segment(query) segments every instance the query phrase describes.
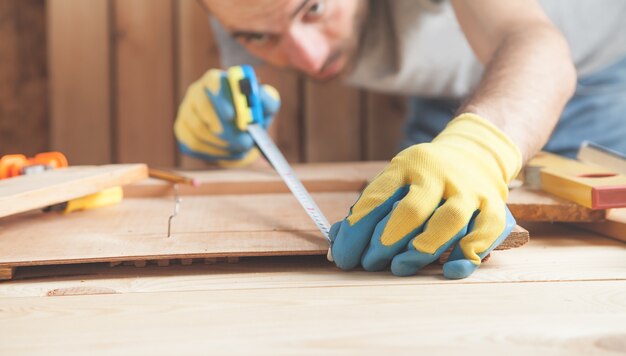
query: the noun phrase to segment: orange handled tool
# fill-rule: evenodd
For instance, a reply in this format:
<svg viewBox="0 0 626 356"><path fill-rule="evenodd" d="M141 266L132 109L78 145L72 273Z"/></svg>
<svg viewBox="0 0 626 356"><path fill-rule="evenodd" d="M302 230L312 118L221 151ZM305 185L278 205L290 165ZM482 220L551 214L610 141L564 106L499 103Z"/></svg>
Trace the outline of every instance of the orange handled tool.
<svg viewBox="0 0 626 356"><path fill-rule="evenodd" d="M50 169L54 169L68 166L68 159L60 152L43 152L45 153L40 153L31 158L27 158L25 155L19 154L14 154L2 156L0 159L0 179L15 177L21 175L30 174Z"/></svg>
<svg viewBox="0 0 626 356"><path fill-rule="evenodd" d="M28 175L37 174L48 170L68 167L68 161L64 154L56 151L40 153L31 158L21 154L13 154L0 157L0 179L12 178L22 175ZM123 191L121 187L113 187L94 194L46 207L43 211L58 211L66 213L79 210L93 209L118 203L123 199Z"/></svg>

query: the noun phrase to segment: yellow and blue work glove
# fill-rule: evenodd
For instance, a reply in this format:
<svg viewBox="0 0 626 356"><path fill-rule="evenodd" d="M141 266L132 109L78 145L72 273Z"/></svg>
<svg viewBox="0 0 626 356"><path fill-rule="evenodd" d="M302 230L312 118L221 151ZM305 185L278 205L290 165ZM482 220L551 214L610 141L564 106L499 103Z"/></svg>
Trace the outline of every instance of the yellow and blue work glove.
<svg viewBox="0 0 626 356"><path fill-rule="evenodd" d="M505 203L508 195L508 183L517 175L522 163L521 153L508 137L491 123L474 114L465 113L454 119L432 142L413 146L399 153L390 163L365 189L344 220L333 225L329 234L333 242L331 252L336 265L343 269L351 269L360 265L367 271L378 271L390 265L392 273L401 276L413 275L423 267L438 259L443 252L453 246L452 253L443 267L444 277L452 279L466 278L479 267L482 259L504 240L516 224Z"/></svg>
<svg viewBox="0 0 626 356"><path fill-rule="evenodd" d="M233 106L232 95L226 71L211 69L204 74L202 78L190 86L180 106L174 127L175 134L179 148L182 153L193 157L216 163L223 166L243 166L254 162L259 154L249 133L239 130L235 124L235 110ZM266 130L280 107L280 98L276 89L268 85L263 85L259 94L262 104Z"/></svg>

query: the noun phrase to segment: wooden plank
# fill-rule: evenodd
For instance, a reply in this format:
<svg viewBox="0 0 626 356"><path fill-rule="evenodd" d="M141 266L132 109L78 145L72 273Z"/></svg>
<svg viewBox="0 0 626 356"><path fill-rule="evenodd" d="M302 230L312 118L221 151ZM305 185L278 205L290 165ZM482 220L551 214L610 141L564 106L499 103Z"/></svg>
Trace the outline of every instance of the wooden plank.
<svg viewBox="0 0 626 356"><path fill-rule="evenodd" d="M176 63L177 69L176 108L181 103L188 87L202 76L209 68L220 68L219 52L213 37L207 14L198 1L194 0L179 0L174 5L178 7L176 24L177 28L176 35ZM206 168L208 164L201 160L178 154L179 166L185 168Z"/></svg>
<svg viewBox="0 0 626 356"><path fill-rule="evenodd" d="M0 244L5 251L0 257L0 266L30 266L35 265L122 261L156 259L177 259L277 255L304 255L327 254L328 243L319 233L313 223L290 194L256 194L229 196L188 196L184 198L180 212L172 222L172 237L167 238L167 221L172 212L174 204L171 197L134 199L129 198L114 206L62 216L38 213L24 214L3 220ZM357 192L342 193L317 193L315 199L331 221L339 221L356 198ZM522 244L527 241L527 232L523 239Z"/></svg>
<svg viewBox="0 0 626 356"><path fill-rule="evenodd" d="M621 241L626 242L626 209L613 209L608 211L605 222L584 223L576 224L577 227L590 231L592 231Z"/></svg>
<svg viewBox="0 0 626 356"><path fill-rule="evenodd" d="M402 128L405 120L406 112L406 98L383 94L369 93L367 96L367 135L366 139L367 147L366 155L368 160L390 160L398 153L403 134Z"/></svg>
<svg viewBox="0 0 626 356"><path fill-rule="evenodd" d="M185 186L181 185L179 191L181 195L215 195L288 193L288 189L282 180L271 167L256 167L241 169L220 169L208 171L184 171L185 175L196 178L200 184L196 187ZM351 164L339 163L321 163L294 165L293 167L297 175L310 192L359 192L365 187L371 177L375 176L385 165L381 162L360 162ZM157 197L168 193L170 189L169 184L162 181L151 179L134 185L125 187L125 195L131 197Z"/></svg>
<svg viewBox="0 0 626 356"><path fill-rule="evenodd" d="M216 263L215 259L207 261L210 265L196 263L189 267L172 265L165 270L150 263L138 273L136 267L122 266L111 268L106 264L98 264L26 267L19 270L16 281L0 284L0 298L15 297L41 296L56 288L89 287L106 287L121 293L145 293L162 292L273 289L312 287L324 288L365 285L388 286L410 284L419 285L469 283L493 283L587 281L626 280L626 251L619 242L580 230L574 230L559 224L535 224L530 227L534 238L522 249L515 249L493 253L489 261L481 266L478 272L462 281L449 281L441 278L441 266L434 264L420 271L418 278L392 278L389 273L371 273L360 270L340 274L334 265L321 256L250 257L244 258L236 265ZM51 279L44 276L56 276Z"/></svg>
<svg viewBox="0 0 626 356"><path fill-rule="evenodd" d="M171 0L135 0L131 1L115 0L116 38L116 109L117 161L125 163L138 162L145 162L152 165L171 166L175 165L175 146L172 126L175 116L173 22L173 4Z"/></svg>
<svg viewBox="0 0 626 356"><path fill-rule="evenodd" d="M288 189L272 168L264 167L243 169L183 172L187 175L196 178L200 183L199 187L180 186L180 194L185 195L252 194L257 193L287 193ZM579 205L550 195L539 191L535 191L523 187L513 189L509 194L508 205L514 216L521 221L575 222L602 221L605 217L605 211L588 209ZM376 176L385 166L387 162L352 162L348 163L325 163L294 165L295 172L309 191L316 192L349 191L360 192L372 178ZM169 185L163 182L152 180L148 180L125 188L126 196L142 197L161 196L169 191Z"/></svg>
<svg viewBox="0 0 626 356"><path fill-rule="evenodd" d="M626 176L602 167L587 165L580 162L544 152L541 152L528 163L528 167L535 170L539 169L540 188L552 194L577 203L591 209L602 209L626 207ZM533 175L529 177L536 179Z"/></svg>
<svg viewBox="0 0 626 356"><path fill-rule="evenodd" d="M49 0L47 4L50 89L50 132L51 148L63 152L68 158L71 164L103 164L112 162L111 95L111 70L109 0L84 1L76 0ZM43 105L39 102L35 106Z"/></svg>
<svg viewBox="0 0 626 356"><path fill-rule="evenodd" d="M78 354L92 354L94 349L103 354L151 354L190 353L209 349L216 354L299 354L304 344L309 354L336 353L378 354L382 352L407 353L417 349L424 353L467 354L469 350L478 350L481 355L519 354L524 355L617 355L626 352L623 336L626 319L626 292L623 281L417 285L404 278L404 285L362 285L337 288L294 288L155 293L80 295L69 298L11 298L3 300L3 316L0 327L11 334L0 346L2 354L45 353L70 350Z"/></svg>
<svg viewBox="0 0 626 356"><path fill-rule="evenodd" d="M511 212L516 219L520 221L570 222L582 222L603 221L606 216L606 210L594 210L583 207L577 204L558 197L554 196L542 191L530 189L526 187L520 187L511 190L509 196L507 204Z"/></svg>
<svg viewBox="0 0 626 356"><path fill-rule="evenodd" d="M328 244L292 196L285 194L268 195L258 194L248 196L184 197L179 215L172 221L172 238L166 238L167 222L174 205L172 197L134 199L128 198L114 206L61 216L37 213L20 215L4 220L0 240L5 252L0 257L0 266L10 266L64 263L127 261L135 259L168 259L263 255L302 254L326 254ZM316 195L318 203L332 221L340 219L356 197L356 193L325 193Z"/></svg>
<svg viewBox="0 0 626 356"><path fill-rule="evenodd" d="M363 140L364 124L361 93L357 90L348 88L337 81L322 84L307 80L305 87L305 162L359 161L365 157Z"/></svg>
<svg viewBox="0 0 626 356"><path fill-rule="evenodd" d="M605 168L626 176L626 156L621 153L598 145L590 142L583 142L577 154L577 158L580 162Z"/></svg>
<svg viewBox="0 0 626 356"><path fill-rule="evenodd" d="M46 171L40 174L20 176L0 181L0 218L62 202L92 194L112 187L129 184L147 178L147 167L141 163L131 165L78 166Z"/></svg>
<svg viewBox="0 0 626 356"><path fill-rule="evenodd" d="M518 225L516 225L513 229L510 234L495 250L505 250L512 249L524 246L526 244L530 241L530 236L528 231L524 228Z"/></svg>
<svg viewBox="0 0 626 356"><path fill-rule="evenodd" d="M49 149L47 108L48 96L47 90L46 33L45 5L43 0L30 0L28 1L1 1L0 6L0 154L20 153L32 155Z"/></svg>
<svg viewBox="0 0 626 356"><path fill-rule="evenodd" d="M15 270L15 267L0 267L0 280L9 280L13 278Z"/></svg>

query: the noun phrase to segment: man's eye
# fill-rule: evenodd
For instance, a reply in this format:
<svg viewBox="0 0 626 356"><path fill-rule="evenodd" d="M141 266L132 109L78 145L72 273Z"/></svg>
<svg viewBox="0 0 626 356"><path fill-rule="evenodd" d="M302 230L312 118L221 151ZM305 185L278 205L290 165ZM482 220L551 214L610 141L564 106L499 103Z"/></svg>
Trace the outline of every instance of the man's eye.
<svg viewBox="0 0 626 356"><path fill-rule="evenodd" d="M306 13L306 18L310 20L312 19L316 19L320 17L324 14L325 10L325 1L321 0L312 4L309 8Z"/></svg>
<svg viewBox="0 0 626 356"><path fill-rule="evenodd" d="M255 34L253 35L249 35L244 38L245 42L258 46L263 45L269 42L270 38L270 36L266 34Z"/></svg>

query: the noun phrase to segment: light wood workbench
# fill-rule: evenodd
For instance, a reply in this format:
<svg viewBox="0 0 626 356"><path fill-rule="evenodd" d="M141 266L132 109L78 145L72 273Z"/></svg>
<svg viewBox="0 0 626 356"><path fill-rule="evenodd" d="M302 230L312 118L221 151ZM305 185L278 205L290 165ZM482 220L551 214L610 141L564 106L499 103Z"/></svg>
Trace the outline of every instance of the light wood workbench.
<svg viewBox="0 0 626 356"><path fill-rule="evenodd" d="M625 244L558 225L529 226L532 241L523 248L499 252L470 278L458 282L441 279L440 266L430 266L420 277L396 278L387 273L340 272L320 257L249 258L233 264L179 266L138 268L130 266L110 267L103 265L57 267L56 277L37 278L38 268L20 270L15 281L0 283L0 355L33 354L216 354L235 353L294 354L347 353L478 354L482 355L543 354L559 355L626 354L626 249ZM118 292L112 294L47 297L49 291L64 288Z"/></svg>

